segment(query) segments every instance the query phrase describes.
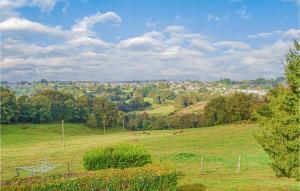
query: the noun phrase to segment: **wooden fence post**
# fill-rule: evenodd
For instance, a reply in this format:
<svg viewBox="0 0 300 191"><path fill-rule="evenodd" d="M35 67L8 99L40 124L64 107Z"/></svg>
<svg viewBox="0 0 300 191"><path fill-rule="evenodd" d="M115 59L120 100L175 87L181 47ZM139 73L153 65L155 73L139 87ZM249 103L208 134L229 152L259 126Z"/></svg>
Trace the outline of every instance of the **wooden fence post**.
<svg viewBox="0 0 300 191"><path fill-rule="evenodd" d="M240 171L240 162L241 156L238 156L237 169L238 174Z"/></svg>
<svg viewBox="0 0 300 191"><path fill-rule="evenodd" d="M125 119L123 117L123 132L125 132Z"/></svg>
<svg viewBox="0 0 300 191"><path fill-rule="evenodd" d="M201 167L200 165L201 170L201 174L205 173L204 172L204 160L202 156L201 159Z"/></svg>
<svg viewBox="0 0 300 191"><path fill-rule="evenodd" d="M62 139L63 143L63 147L65 150L65 144L64 131L64 120L62 120L62 137L63 141Z"/></svg>
<svg viewBox="0 0 300 191"><path fill-rule="evenodd" d="M105 123L105 118L103 121L104 132L104 136L106 134Z"/></svg>

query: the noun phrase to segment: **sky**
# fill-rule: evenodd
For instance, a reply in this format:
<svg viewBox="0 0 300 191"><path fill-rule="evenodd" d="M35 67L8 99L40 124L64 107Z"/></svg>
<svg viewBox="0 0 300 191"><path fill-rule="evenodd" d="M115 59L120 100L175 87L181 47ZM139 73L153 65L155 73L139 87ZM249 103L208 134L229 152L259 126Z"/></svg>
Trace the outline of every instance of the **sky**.
<svg viewBox="0 0 300 191"><path fill-rule="evenodd" d="M300 40L299 19L300 0L1 0L0 4L1 60L1 79L10 82L39 80L43 78L50 80L124 81L135 80L217 80L223 78L230 78L236 80L263 78L276 78L284 75L284 56L292 45L293 40Z"/></svg>

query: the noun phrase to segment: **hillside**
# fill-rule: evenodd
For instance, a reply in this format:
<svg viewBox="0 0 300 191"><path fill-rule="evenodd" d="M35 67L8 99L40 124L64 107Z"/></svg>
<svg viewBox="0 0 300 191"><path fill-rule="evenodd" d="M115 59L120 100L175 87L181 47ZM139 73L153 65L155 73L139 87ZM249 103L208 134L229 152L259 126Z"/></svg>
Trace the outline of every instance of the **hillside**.
<svg viewBox="0 0 300 191"><path fill-rule="evenodd" d="M92 129L82 124L65 124L65 136L66 146L64 150L62 146L61 129L60 124L54 124L44 125L40 124L30 125L20 125L2 125L1 130L2 151L1 156L2 160L1 173L1 177L4 179L12 178L15 174L15 167L27 165L35 165L47 159L49 163L57 163L62 165L58 168L50 173L54 174L66 172L69 163L71 172L78 171L83 171L82 162L83 153L93 147L122 142L129 142L135 144L144 145L151 153L156 162L162 161L173 163L180 173L179 186L186 190L207 188L205 190L282 190L287 187L290 190L297 190L297 183L294 179L280 178L276 178L268 165L269 160L267 155L257 143L253 135L259 130L255 124L240 124L220 126L208 128L186 129L181 133L173 134L179 130L172 130L150 131L150 135L146 135L141 132L121 132L121 129L108 129L107 134L103 135L102 129ZM241 158L241 172L237 174L236 169L237 159L240 154ZM204 160L204 174L200 173L200 163L202 156ZM24 172L20 175L25 176Z"/></svg>

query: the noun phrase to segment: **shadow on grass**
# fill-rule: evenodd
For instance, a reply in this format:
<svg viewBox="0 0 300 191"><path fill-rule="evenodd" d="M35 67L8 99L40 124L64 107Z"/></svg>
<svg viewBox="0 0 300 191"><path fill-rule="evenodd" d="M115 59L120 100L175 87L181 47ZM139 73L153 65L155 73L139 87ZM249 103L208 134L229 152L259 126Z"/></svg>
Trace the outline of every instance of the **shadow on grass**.
<svg viewBox="0 0 300 191"><path fill-rule="evenodd" d="M177 188L178 191L205 191L206 189L206 187L204 185L200 184L191 184L189 185L184 185Z"/></svg>

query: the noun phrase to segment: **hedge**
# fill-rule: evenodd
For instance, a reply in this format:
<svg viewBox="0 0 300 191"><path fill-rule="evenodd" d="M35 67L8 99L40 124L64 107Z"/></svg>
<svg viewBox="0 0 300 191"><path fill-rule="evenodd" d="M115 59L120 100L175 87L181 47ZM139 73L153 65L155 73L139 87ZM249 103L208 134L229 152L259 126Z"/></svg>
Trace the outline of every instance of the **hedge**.
<svg viewBox="0 0 300 191"><path fill-rule="evenodd" d="M66 176L40 177L27 178L19 179L15 179L2 183L2 190L9 191L56 191L60 190L67 191L85 191L89 190L114 191L175 191L177 183L177 174L173 168L167 165L156 165L150 164L145 166L123 169L108 169L99 171L89 172L74 175L70 177Z"/></svg>
<svg viewBox="0 0 300 191"><path fill-rule="evenodd" d="M86 170L95 170L111 168L118 168L122 169L130 167L138 167L143 166L146 164L151 163L151 155L142 147L126 144L118 144L116 145L108 146L103 148L99 148L93 149L85 153L83 160L83 165Z"/></svg>

